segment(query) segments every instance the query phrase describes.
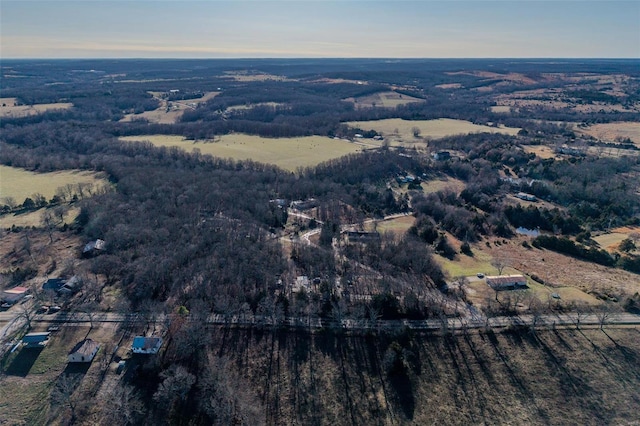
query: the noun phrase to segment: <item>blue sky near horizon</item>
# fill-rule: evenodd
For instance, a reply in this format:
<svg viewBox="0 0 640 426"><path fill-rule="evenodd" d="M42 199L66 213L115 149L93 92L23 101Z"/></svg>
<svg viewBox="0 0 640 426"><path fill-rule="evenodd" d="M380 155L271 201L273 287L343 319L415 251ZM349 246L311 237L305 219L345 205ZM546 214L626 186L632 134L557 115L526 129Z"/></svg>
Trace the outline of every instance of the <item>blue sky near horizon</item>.
<svg viewBox="0 0 640 426"><path fill-rule="evenodd" d="M595 1L589 0L555 1L415 0L411 1L323 0L273 1L267 0L240 1L144 0L88 0L68 1L3 0L0 4L0 57L5 58L229 58L296 57L499 58L640 58L640 1Z"/></svg>

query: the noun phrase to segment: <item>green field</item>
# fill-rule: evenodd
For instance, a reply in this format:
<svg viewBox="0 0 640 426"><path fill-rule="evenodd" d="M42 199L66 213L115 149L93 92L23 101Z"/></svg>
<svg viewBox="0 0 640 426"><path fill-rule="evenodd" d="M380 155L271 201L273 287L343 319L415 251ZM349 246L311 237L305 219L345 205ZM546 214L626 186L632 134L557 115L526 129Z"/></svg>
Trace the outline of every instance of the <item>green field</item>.
<svg viewBox="0 0 640 426"><path fill-rule="evenodd" d="M287 170L294 171L299 167L314 166L322 162L362 151L362 147L346 141L319 136L292 138L270 138L241 134L232 134L218 137L213 141L201 141L195 142L179 136L155 135L145 135L120 138L126 141L150 141L154 146L177 147L190 151L197 149L203 154L238 160L251 160L262 163L273 164Z"/></svg>
<svg viewBox="0 0 640 426"><path fill-rule="evenodd" d="M454 135L463 134L487 132L492 133L502 133L512 135L516 135L520 129L519 128L493 127L474 124L468 121L449 119L425 120L418 120L414 121L395 118L382 120L347 122L349 126L366 130L374 130L388 137L392 136L407 142L415 141L413 134L413 127L419 128L421 137L436 139Z"/></svg>
<svg viewBox="0 0 640 426"><path fill-rule="evenodd" d="M45 198L49 199L55 195L58 188L64 187L69 184L73 184L84 183L93 184L94 188L101 187L107 184L105 179L100 178L96 173L85 171L76 170L70 171L62 171L47 173L37 173L18 168L0 165L0 203L3 203L7 197L12 197L16 203L21 204L27 197L31 197L37 193L42 194Z"/></svg>

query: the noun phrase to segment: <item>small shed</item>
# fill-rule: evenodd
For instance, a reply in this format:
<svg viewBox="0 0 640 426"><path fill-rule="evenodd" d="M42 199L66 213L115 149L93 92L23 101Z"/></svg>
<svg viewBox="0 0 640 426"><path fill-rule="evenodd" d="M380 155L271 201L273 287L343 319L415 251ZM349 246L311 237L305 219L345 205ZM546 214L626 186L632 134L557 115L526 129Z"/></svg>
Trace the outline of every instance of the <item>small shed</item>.
<svg viewBox="0 0 640 426"><path fill-rule="evenodd" d="M158 337L152 337L136 336L133 340L132 348L132 352L138 354L157 354L162 344L162 338Z"/></svg>
<svg viewBox="0 0 640 426"><path fill-rule="evenodd" d="M106 248L106 242L101 239L95 239L97 240L91 241L84 246L83 251L83 256L88 257L97 254L102 251Z"/></svg>
<svg viewBox="0 0 640 426"><path fill-rule="evenodd" d="M91 362L94 358L99 349L100 345L96 342L91 339L85 339L74 346L72 350L68 353L68 362L72 363L76 363Z"/></svg>
<svg viewBox="0 0 640 426"><path fill-rule="evenodd" d="M28 288L24 287L19 287L19 286L4 291L2 295L2 301L10 304L14 304L26 296L29 290Z"/></svg>
<svg viewBox="0 0 640 426"><path fill-rule="evenodd" d="M22 342L27 348L36 348L45 346L48 342L49 337L51 332L35 332L33 333L28 333L23 337Z"/></svg>

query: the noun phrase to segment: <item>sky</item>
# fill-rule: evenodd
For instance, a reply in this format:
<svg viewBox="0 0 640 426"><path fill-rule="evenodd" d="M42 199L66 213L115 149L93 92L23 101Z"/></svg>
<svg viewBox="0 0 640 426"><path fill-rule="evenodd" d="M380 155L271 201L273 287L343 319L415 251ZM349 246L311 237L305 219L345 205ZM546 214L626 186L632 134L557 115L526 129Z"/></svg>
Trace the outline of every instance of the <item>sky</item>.
<svg viewBox="0 0 640 426"><path fill-rule="evenodd" d="M302 58L311 57L356 58L360 57L399 58L640 58L640 1L544 0L525 1L445 0L382 1L352 0L295 0L289 1L249 0L221 1L165 0L74 0L0 0L0 58Z"/></svg>

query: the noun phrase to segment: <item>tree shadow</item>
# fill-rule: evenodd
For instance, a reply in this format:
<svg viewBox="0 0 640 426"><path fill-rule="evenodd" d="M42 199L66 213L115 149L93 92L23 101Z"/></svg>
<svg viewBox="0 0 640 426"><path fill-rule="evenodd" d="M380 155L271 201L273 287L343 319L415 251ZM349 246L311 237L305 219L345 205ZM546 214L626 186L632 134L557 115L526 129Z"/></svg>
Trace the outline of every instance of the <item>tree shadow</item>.
<svg viewBox="0 0 640 426"><path fill-rule="evenodd" d="M42 347L34 348L23 347L13 360L4 373L11 376L26 377L36 361L43 349Z"/></svg>
<svg viewBox="0 0 640 426"><path fill-rule="evenodd" d="M402 371L403 372L398 372L388 375L388 382L393 393L395 405L399 407L406 418L411 421L414 416L416 402L414 392L413 385L410 377L406 372Z"/></svg>

